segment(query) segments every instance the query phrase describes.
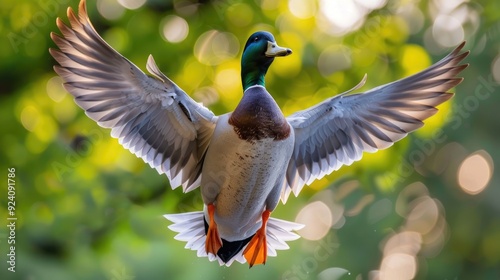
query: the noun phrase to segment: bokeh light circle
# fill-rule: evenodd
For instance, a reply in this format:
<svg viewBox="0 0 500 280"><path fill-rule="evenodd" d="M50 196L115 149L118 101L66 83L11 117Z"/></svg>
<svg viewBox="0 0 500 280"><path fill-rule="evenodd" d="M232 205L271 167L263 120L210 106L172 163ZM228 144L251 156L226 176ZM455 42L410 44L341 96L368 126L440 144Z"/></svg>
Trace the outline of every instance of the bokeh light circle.
<svg viewBox="0 0 500 280"><path fill-rule="evenodd" d="M199 60L198 61L206 65L217 65L229 59L236 57L239 51L239 42L235 35L231 33L227 32L223 32L216 30L211 30L202 34L195 43L194 50L195 57Z"/></svg>
<svg viewBox="0 0 500 280"><path fill-rule="evenodd" d="M295 220L298 223L306 225L304 228L298 231L301 236L306 239L311 240L318 240L323 238L328 232L332 225L332 215L329 207L324 203L320 201L315 201L305 206L298 214Z"/></svg>
<svg viewBox="0 0 500 280"><path fill-rule="evenodd" d="M439 15L435 20L432 29L432 34L434 39L437 43L443 47L453 47L461 43L464 39L464 30L460 21L459 21L454 17L447 15Z"/></svg>
<svg viewBox="0 0 500 280"><path fill-rule="evenodd" d="M143 6L146 2L146 0L118 0L118 4L119 3L124 7L128 9L133 10L137 9Z"/></svg>
<svg viewBox="0 0 500 280"><path fill-rule="evenodd" d="M482 150L468 156L461 164L458 171L458 183L462 190L467 193L473 195L479 194L485 189L489 182L492 176L493 172L493 163L489 154Z"/></svg>
<svg viewBox="0 0 500 280"><path fill-rule="evenodd" d="M163 38L167 41L173 43L178 43L184 40L187 36L189 32L189 26L186 20L178 16L173 15L167 17L163 19L162 23L160 25L160 32Z"/></svg>

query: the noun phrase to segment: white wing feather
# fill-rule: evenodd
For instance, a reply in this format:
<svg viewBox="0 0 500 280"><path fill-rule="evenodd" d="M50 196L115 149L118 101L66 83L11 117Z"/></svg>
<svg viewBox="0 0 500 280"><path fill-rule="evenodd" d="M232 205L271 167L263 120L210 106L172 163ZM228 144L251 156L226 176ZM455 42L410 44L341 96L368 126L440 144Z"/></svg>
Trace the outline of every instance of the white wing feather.
<svg viewBox="0 0 500 280"><path fill-rule="evenodd" d="M305 184L309 185L314 181L338 169L343 165L349 165L361 159L363 152L372 152L390 147L393 143L403 138L410 132L421 127L424 120L437 113L436 106L451 98L453 94L447 92L463 80L455 76L468 66L459 64L469 53L459 53L465 42L440 61L419 73L401 80L381 86L360 94L346 94L350 91L336 96L308 109L295 113L287 118L295 132L295 145L293 154L289 163L282 193L281 199L285 203L290 193L298 194Z"/></svg>
<svg viewBox="0 0 500 280"><path fill-rule="evenodd" d="M63 78L65 87L75 98L75 102L84 109L87 115L101 126L111 129L111 136L117 138L120 144L142 159L161 174L165 173L169 179L172 187L183 186L184 191L189 191L199 186L202 159L211 138L217 118L211 111L193 100L159 70L151 55L147 63L147 70L155 77L149 77L131 62L117 52L102 39L91 24L86 11L85 1L80 2L78 18L70 7L67 12L71 27L67 26L58 17L57 24L63 36L51 34L52 38L60 50L50 49L50 52L59 64L53 68Z"/></svg>

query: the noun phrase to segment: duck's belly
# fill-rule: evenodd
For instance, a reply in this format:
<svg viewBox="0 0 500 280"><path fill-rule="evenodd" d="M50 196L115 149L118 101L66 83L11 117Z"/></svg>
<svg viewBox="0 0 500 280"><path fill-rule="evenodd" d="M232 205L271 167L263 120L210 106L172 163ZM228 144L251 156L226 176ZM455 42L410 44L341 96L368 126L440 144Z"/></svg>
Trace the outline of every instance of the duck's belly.
<svg viewBox="0 0 500 280"><path fill-rule="evenodd" d="M262 139L249 142L239 139L231 125L223 125L227 116L220 116L219 123L213 137L206 155L205 162L202 172L201 189L205 204L214 203L216 207L215 220L220 236L228 241L241 240L252 235L260 226L260 219L266 205L275 205L279 199L280 190L284 176L293 148L293 135L286 140Z"/></svg>

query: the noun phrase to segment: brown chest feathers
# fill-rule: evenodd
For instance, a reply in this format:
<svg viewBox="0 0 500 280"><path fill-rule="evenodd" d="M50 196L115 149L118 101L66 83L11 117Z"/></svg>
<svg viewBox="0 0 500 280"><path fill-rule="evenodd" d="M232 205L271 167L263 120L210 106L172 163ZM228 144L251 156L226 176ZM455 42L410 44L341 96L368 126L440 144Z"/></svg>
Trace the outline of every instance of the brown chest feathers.
<svg viewBox="0 0 500 280"><path fill-rule="evenodd" d="M258 86L247 89L242 99L228 121L233 127L240 139L251 141L267 138L271 138L275 140L282 140L287 138L290 134L290 127L280 109L274 100L266 90L262 87Z"/></svg>

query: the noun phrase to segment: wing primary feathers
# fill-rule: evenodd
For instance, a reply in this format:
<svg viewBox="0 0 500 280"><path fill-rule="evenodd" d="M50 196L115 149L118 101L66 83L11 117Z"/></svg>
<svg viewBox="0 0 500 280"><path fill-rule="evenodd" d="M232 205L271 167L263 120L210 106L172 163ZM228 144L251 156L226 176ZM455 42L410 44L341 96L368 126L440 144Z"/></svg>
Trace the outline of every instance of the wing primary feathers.
<svg viewBox="0 0 500 280"><path fill-rule="evenodd" d="M461 52L466 43L463 42L442 59L421 72L394 82L374 88L363 93L350 94L365 84L366 74L360 83L352 89L327 100L308 109L293 114L287 118L295 133L295 144L293 156L288 166L285 187L281 198L284 203L290 192L288 188L296 195L301 190L305 182L310 183L315 180L338 169L342 165L348 165L360 159L363 152L372 152L389 147L395 142L403 138L410 132L423 126L423 121L437 112L436 106L450 99L454 95L448 91L462 82L464 78L456 77L460 72L467 68L468 64L458 64L469 55L469 51ZM304 172L304 168L312 172ZM329 164L325 167L325 160Z"/></svg>
<svg viewBox="0 0 500 280"><path fill-rule="evenodd" d="M212 112L193 100L158 69L151 55L145 68L155 77L148 76L104 41L92 25L87 13L85 1L81 0L77 14L70 6L67 10L68 25L57 17L56 24L62 34L51 33L51 37L58 49L48 49L59 65L54 66L54 70L64 81L64 86L69 93L73 95L78 106L84 109L86 114L101 126L111 129L111 136L118 138L119 143L162 173L166 173L172 183L172 187L177 187L175 177L181 176L183 189L194 190L199 182L202 157L207 148L214 130L217 118Z"/></svg>

